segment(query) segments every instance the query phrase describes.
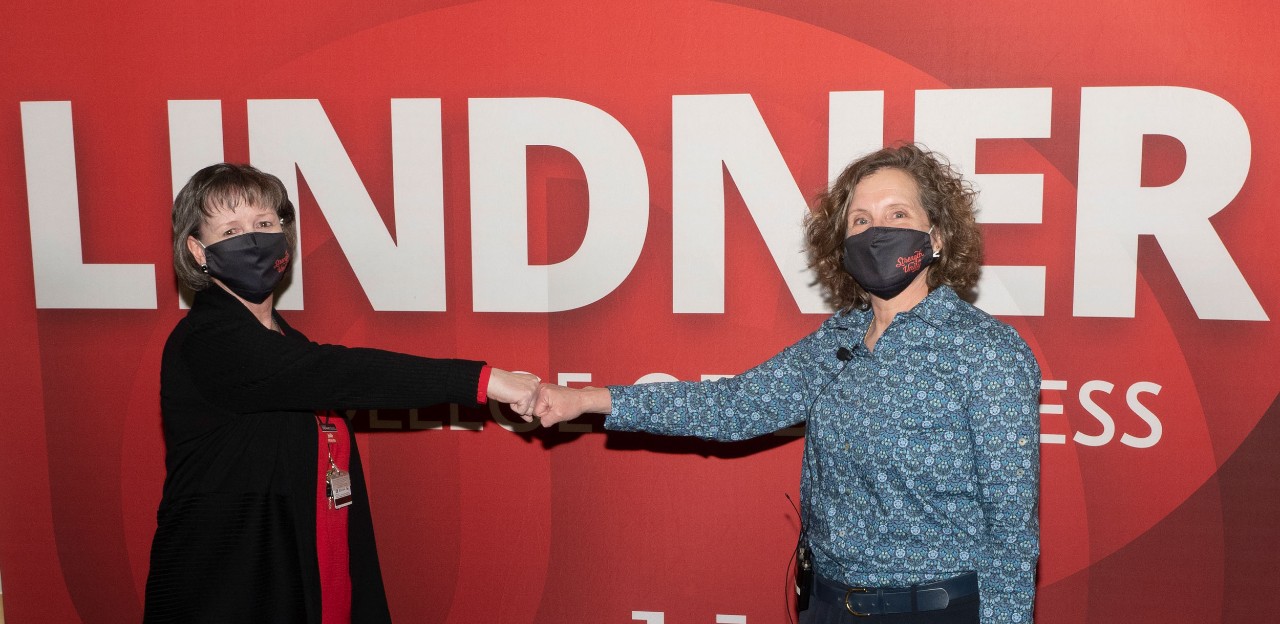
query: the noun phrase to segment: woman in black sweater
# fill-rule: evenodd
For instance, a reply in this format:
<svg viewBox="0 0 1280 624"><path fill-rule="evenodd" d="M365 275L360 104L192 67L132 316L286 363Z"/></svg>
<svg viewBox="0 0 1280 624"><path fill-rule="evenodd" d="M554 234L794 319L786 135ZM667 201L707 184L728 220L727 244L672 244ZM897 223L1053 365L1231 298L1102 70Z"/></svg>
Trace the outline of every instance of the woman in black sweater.
<svg viewBox="0 0 1280 624"><path fill-rule="evenodd" d="M492 399L507 404L529 421L538 378L496 369L477 361L430 359L385 351L312 343L273 310L274 289L286 271L296 238L294 209L280 180L247 165L217 164L198 171L177 195L172 213L177 278L197 293L189 314L173 330L162 353L161 400L167 469L146 590L145 622L388 622L390 618L379 568L362 469L354 438L342 417L316 415L332 410L418 407L445 402L473 405Z"/></svg>

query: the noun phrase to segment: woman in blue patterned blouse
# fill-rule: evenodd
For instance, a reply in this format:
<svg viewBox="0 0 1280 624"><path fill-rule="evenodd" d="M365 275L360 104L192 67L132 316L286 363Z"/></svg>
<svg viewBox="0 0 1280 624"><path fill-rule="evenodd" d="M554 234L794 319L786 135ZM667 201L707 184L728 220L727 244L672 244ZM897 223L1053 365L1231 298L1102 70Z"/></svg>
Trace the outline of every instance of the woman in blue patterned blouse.
<svg viewBox="0 0 1280 624"><path fill-rule="evenodd" d="M811 334L743 375L721 380L573 389L543 386L537 412L546 427L587 412L608 414L606 428L730 441L755 437L806 421L806 439L801 484L806 542L816 572L809 606L800 615L801 624L848 622L1030 624L1038 553L1038 364L1017 331L959 298L977 284L982 248L971 187L938 155L911 144L880 150L851 163L819 198L805 225L811 263L836 313Z"/></svg>

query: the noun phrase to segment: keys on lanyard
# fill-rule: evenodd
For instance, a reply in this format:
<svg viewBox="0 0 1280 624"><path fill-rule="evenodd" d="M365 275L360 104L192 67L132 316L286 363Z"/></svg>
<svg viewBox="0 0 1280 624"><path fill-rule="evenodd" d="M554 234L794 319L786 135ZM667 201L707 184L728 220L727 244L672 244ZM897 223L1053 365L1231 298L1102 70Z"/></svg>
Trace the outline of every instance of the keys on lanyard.
<svg viewBox="0 0 1280 624"><path fill-rule="evenodd" d="M326 473L326 494L330 509L340 509L352 504L351 474L338 468L333 458L332 450L337 441L335 435L337 431L337 425L330 422L327 414L323 422L318 415L316 419L320 432L327 436L326 445L329 467Z"/></svg>

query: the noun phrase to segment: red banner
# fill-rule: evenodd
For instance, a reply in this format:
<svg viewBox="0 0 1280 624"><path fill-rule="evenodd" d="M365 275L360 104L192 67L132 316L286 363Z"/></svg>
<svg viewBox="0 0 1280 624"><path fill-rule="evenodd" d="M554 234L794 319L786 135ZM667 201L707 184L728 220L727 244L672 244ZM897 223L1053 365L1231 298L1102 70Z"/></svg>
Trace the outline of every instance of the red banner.
<svg viewBox="0 0 1280 624"><path fill-rule="evenodd" d="M168 210L177 184L211 161L251 162L282 177L299 205L300 254L280 308L312 340L477 359L576 386L739 374L816 328L826 313L798 254L804 204L852 157L889 142L918 141L945 153L978 185L988 254L977 304L1018 328L1042 366L1042 547L1036 615L1038 622L1260 622L1276 589L1278 486L1277 344L1280 285L1268 235L1276 229L1275 36L1280 9L1269 3L1099 2L869 4L858 2L391 2L373 5L278 2L225 5L20 3L0 26L0 265L6 273L0 320L8 328L0 390L9 406L0 435L0 565L10 622L137 621L164 470L158 396L160 348L184 310L173 278ZM496 414L441 411L361 414L368 431L360 434L391 612L402 622L784 622L787 564L795 540L801 442L798 430L734 445L605 432L597 419L536 432Z"/></svg>

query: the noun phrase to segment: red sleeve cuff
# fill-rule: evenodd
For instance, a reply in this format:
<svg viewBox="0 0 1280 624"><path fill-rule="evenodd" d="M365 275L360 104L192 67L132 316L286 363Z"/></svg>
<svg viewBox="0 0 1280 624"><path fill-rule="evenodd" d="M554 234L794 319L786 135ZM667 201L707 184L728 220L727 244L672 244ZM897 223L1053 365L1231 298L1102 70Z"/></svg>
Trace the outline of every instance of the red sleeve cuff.
<svg viewBox="0 0 1280 624"><path fill-rule="evenodd" d="M492 370L492 366L486 364L482 368L480 372L477 391L477 404L482 405L487 404L487 388Z"/></svg>

